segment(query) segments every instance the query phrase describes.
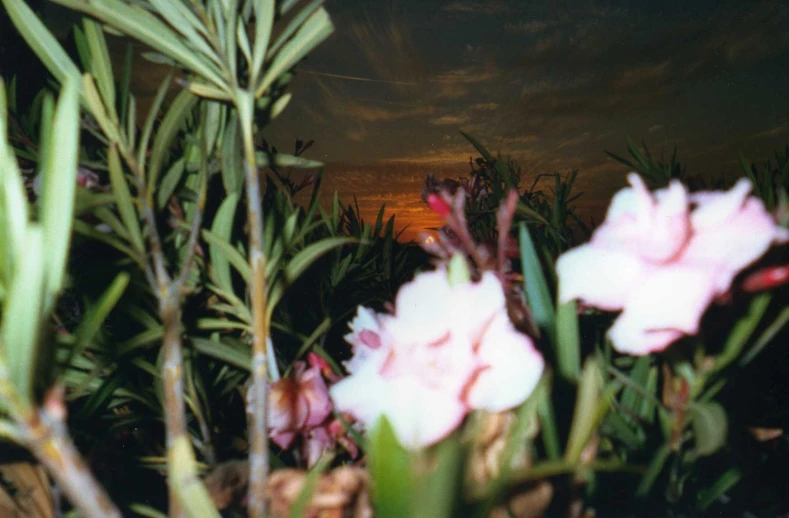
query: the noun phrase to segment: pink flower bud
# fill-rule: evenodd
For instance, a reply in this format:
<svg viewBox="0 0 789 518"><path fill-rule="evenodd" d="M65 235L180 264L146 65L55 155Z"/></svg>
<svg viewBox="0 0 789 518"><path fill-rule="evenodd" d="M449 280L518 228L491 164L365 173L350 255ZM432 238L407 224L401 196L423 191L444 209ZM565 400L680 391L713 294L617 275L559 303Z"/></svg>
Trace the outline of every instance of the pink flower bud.
<svg viewBox="0 0 789 518"><path fill-rule="evenodd" d="M451 208L447 201L440 196L434 193L430 193L427 198L427 203L430 208L436 213L443 218L446 218L451 212Z"/></svg>

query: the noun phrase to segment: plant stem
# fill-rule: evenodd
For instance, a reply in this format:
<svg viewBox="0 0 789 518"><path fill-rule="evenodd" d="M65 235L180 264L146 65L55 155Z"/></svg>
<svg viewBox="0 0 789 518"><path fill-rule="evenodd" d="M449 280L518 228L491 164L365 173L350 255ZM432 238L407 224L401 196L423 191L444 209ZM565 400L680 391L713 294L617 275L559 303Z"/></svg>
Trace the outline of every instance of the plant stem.
<svg viewBox="0 0 789 518"><path fill-rule="evenodd" d="M248 492L248 512L250 518L264 518L266 509L263 494L269 466L267 436L267 402L268 396L266 351L268 333L265 268L265 258L263 250L263 220L259 178L256 162L252 127L253 123L254 93L239 91L236 100L242 131L244 150L244 163L247 199L249 243L249 262L252 278L250 289L253 321L252 383L247 399L251 404L249 431L250 441L249 457L250 469L250 482Z"/></svg>
<svg viewBox="0 0 789 518"><path fill-rule="evenodd" d="M184 262L181 272L174 281L168 272L153 209L147 197L145 175L129 149L119 145L122 155L135 176L142 216L148 227L147 236L153 268L146 264L145 272L159 303L159 311L164 329L163 343L164 357L162 377L165 407L166 444L168 453L167 474L169 490L169 517L179 517L185 514L195 517L219 517L218 513L211 503L210 498L198 475L197 464L187 428L183 381L183 349L180 326L182 289L187 279L197 244L197 235L202 219L202 211L205 200L206 182L202 175L200 193L195 210Z"/></svg>
<svg viewBox="0 0 789 518"><path fill-rule="evenodd" d="M178 484L176 480L179 475L176 469L176 460L174 456L176 442L179 438L187 435L183 391L182 370L183 366L179 324L178 305L170 296L160 301L160 315L163 321L164 331L163 343L164 353L163 373L162 374L165 409L166 441L168 460L167 464L169 492L169 515L172 517L181 515L177 490Z"/></svg>
<svg viewBox="0 0 789 518"><path fill-rule="evenodd" d="M21 421L26 445L46 468L66 494L70 502L87 518L121 517L120 513L101 486L96 481L74 445L62 420L53 416L42 410L41 415Z"/></svg>

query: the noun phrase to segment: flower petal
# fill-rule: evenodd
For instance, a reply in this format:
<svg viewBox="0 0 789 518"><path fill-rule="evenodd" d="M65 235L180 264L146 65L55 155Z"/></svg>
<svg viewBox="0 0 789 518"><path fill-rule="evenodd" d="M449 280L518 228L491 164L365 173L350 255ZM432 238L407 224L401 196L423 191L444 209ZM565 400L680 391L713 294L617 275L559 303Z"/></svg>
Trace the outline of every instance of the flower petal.
<svg viewBox="0 0 789 518"><path fill-rule="evenodd" d="M727 192L713 191L706 191L695 193L691 196L691 201L697 204L697 208L693 211L691 219L694 230L699 231L710 227L714 227L726 222L742 208L752 188L751 182L747 178L742 178Z"/></svg>
<svg viewBox="0 0 789 518"><path fill-rule="evenodd" d="M408 448L424 447L439 441L453 431L460 423L469 409L456 397L445 391L421 384L419 379L412 376L403 376L391 379L383 379L371 369L366 368L330 388L330 393L338 410L349 413L369 428L381 415L385 415L390 422L400 442Z"/></svg>
<svg viewBox="0 0 789 518"><path fill-rule="evenodd" d="M728 214L728 219L713 225L706 216L702 227L696 231L688 246L678 260L683 263L696 265L700 267L717 268L719 273L717 284L719 293L728 290L732 280L739 271L759 259L769 248L773 242L780 240L781 235L773 217L765 210L761 201L755 198L749 198L743 202L739 210ZM715 200L715 205L722 205L721 200Z"/></svg>
<svg viewBox="0 0 789 518"><path fill-rule="evenodd" d="M583 245L567 252L560 256L556 265L557 274L559 279L559 299L563 302L575 299L579 299L588 304L604 310L618 310L623 308L631 295L638 287L652 269L634 255L622 251L602 249L593 245Z"/></svg>
<svg viewBox="0 0 789 518"><path fill-rule="evenodd" d="M630 299L623 312L609 331L609 337L617 351L637 355L642 355L663 349L681 336L695 334L698 330L700 319L717 294L715 283L716 273L701 269L679 266L672 266L658 270L646 279Z"/></svg>
<svg viewBox="0 0 789 518"><path fill-rule="evenodd" d="M533 345L530 338L518 332L504 313L496 317L489 327L478 350L478 354L483 367L474 379L465 398L471 408L497 412L515 407L524 402L533 391L543 373L544 361Z"/></svg>
<svg viewBox="0 0 789 518"><path fill-rule="evenodd" d="M304 427L311 427L319 425L322 422L331 414L332 405L328 394L328 390L321 374L319 367L315 366L307 369L299 376L298 381L299 398L303 398L306 404L307 414L302 422Z"/></svg>

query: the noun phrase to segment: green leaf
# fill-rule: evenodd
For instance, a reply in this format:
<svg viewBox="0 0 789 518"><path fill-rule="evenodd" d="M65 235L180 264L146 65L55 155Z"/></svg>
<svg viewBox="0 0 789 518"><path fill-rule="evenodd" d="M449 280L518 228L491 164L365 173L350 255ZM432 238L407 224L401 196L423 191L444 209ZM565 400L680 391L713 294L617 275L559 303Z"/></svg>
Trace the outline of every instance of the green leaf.
<svg viewBox="0 0 789 518"><path fill-rule="evenodd" d="M59 82L63 82L69 77L78 81L81 75L80 71L57 40L33 11L23 0L2 0L5 9L14 25L28 44L45 66Z"/></svg>
<svg viewBox="0 0 789 518"><path fill-rule="evenodd" d="M248 264L240 252L224 239L205 228L202 232L204 240L211 246L229 262L241 275L244 280L248 282L250 277L250 269Z"/></svg>
<svg viewBox="0 0 789 518"><path fill-rule="evenodd" d="M566 379L573 382L577 382L580 371L581 355L577 311L575 300L558 304L556 319L557 328L556 333L557 358L558 370L561 375Z"/></svg>
<svg viewBox="0 0 789 518"><path fill-rule="evenodd" d="M223 184L226 192L230 195L238 196L243 188L244 180L244 173L243 156L241 146L241 138L237 112L233 111L223 136L221 152L221 171Z"/></svg>
<svg viewBox="0 0 789 518"><path fill-rule="evenodd" d="M311 244L306 247L293 257L284 269L284 276L288 283L292 283L311 265L324 254L331 250L354 242L354 239L349 237L330 237Z"/></svg>
<svg viewBox="0 0 789 518"><path fill-rule="evenodd" d="M414 487L409 453L400 445L391 426L385 416L381 416L376 422L368 434L368 465L372 480L372 487L376 516L380 518L400 518L411 516L411 494Z"/></svg>
<svg viewBox="0 0 789 518"><path fill-rule="evenodd" d="M100 413L110 405L110 401L113 397L117 389L121 387L123 380L121 376L117 375L113 375L108 378L103 380L98 388L92 392L85 402L81 406L76 416L77 419L84 419L97 418Z"/></svg>
<svg viewBox="0 0 789 518"><path fill-rule="evenodd" d="M267 52L274 22L274 11L276 2L269 0L252 0L255 17L255 32L252 55L252 62L249 74L254 84L261 75L263 63Z"/></svg>
<svg viewBox="0 0 789 518"><path fill-rule="evenodd" d="M256 152L256 161L259 167L265 167L271 165L272 162L271 157L273 157L273 165L277 167L290 167L304 169L319 168L323 166L323 163L318 161L312 160L297 156L279 153L275 154L269 154L262 152Z"/></svg>
<svg viewBox="0 0 789 518"><path fill-rule="evenodd" d="M185 158L182 157L174 162L166 173L156 193L157 205L160 209L166 206L181 180L185 170Z"/></svg>
<svg viewBox="0 0 789 518"><path fill-rule="evenodd" d="M91 58L90 71L95 78L107 109L114 120L116 105L114 78L108 48L100 24L86 17L83 21L85 36L90 52Z"/></svg>
<svg viewBox="0 0 789 518"><path fill-rule="evenodd" d="M116 249L132 259L140 265L145 265L141 253L128 247L125 243L111 234L108 234L98 230L83 221L75 220L73 226L74 231L80 234L106 244Z"/></svg>
<svg viewBox="0 0 789 518"><path fill-rule="evenodd" d="M538 327L546 333L552 343L556 345L556 317L554 311L554 306L546 280L544 276L537 251L525 224L521 222L520 229L520 238L521 260L524 282L524 289L529 306Z"/></svg>
<svg viewBox="0 0 789 518"><path fill-rule="evenodd" d="M577 395L571 428L565 453L565 459L570 462L578 462L589 439L602 419L612 396L612 391L616 389L615 385L609 385L604 392L603 380L596 361L592 357L585 362L578 387Z"/></svg>
<svg viewBox="0 0 789 518"><path fill-rule="evenodd" d="M461 135L477 150L485 161L494 163L495 159L485 147L478 141L470 135L460 130Z"/></svg>
<svg viewBox="0 0 789 518"><path fill-rule="evenodd" d="M2 327L0 331L1 343L9 374L25 406L33 406L33 389L40 323L42 317L43 299L46 275L44 240L42 229L36 225L29 225L25 237L25 245L20 251L20 260L10 285L8 294L4 302Z"/></svg>
<svg viewBox="0 0 789 518"><path fill-rule="evenodd" d="M134 102L134 98L130 93L130 89L132 68L132 64L134 53L134 45L132 41L126 41L124 47L124 55L122 67L122 73L119 88L120 88L119 95L119 112L122 118L120 123L125 124L131 129L127 133L127 141L131 143L135 142L133 132L136 122L136 117L130 116L136 112L135 107L129 104Z"/></svg>
<svg viewBox="0 0 789 518"><path fill-rule="evenodd" d="M202 55L207 57L215 63L219 63L220 61L214 50L197 31L199 29L205 30L201 22L181 0L172 1L170 0L150 0L151 3L167 22L168 24L186 38Z"/></svg>
<svg viewBox="0 0 789 518"><path fill-rule="evenodd" d="M652 356L642 356L636 360L628 378L628 380L645 392L649 393L647 387L650 371ZM638 414L641 407L644 396L635 388L626 384L621 397L621 406L633 414Z"/></svg>
<svg viewBox="0 0 789 518"><path fill-rule="evenodd" d="M333 26L325 9L319 8L307 18L303 25L299 28L292 40L285 43L276 55L256 89L254 97L258 98L265 94L273 83L294 66L320 43L328 37L333 31Z"/></svg>
<svg viewBox="0 0 789 518"><path fill-rule="evenodd" d="M79 0L53 0L58 4L74 10L88 14L117 29L131 37L144 43L153 49L171 58L220 87L224 86L221 74L216 65L207 61L202 54L193 52L182 42L180 38L155 16L140 7L128 4L120 0L103 0L99 2Z"/></svg>
<svg viewBox="0 0 789 518"><path fill-rule="evenodd" d="M130 279L130 275L125 272L121 272L114 279L95 304L86 311L75 333L78 342L71 352L71 356L77 356L90 345L101 328L109 314L118 302L128 286Z"/></svg>
<svg viewBox="0 0 789 518"><path fill-rule="evenodd" d="M130 236L130 243L135 251L141 252L145 250L145 246L140 228L138 214L137 214L129 187L123 172L117 148L111 145L108 151L108 161L111 185L116 198L116 203L121 218Z"/></svg>
<svg viewBox="0 0 789 518"><path fill-rule="evenodd" d="M771 343L773 339L789 322L789 307L785 307L778 316L765 330L754 344L741 359L739 364L743 366L751 362L767 345Z"/></svg>
<svg viewBox="0 0 789 518"><path fill-rule="evenodd" d="M251 68L252 60L251 50L249 40L243 20L239 19L236 28L236 39L238 47L245 59L248 67Z"/></svg>
<svg viewBox="0 0 789 518"><path fill-rule="evenodd" d="M561 449L559 437L556 424L555 414L552 401L550 400L551 395L549 390L542 390L540 394L538 411L540 419L542 440L549 459L555 460L561 458Z"/></svg>
<svg viewBox="0 0 789 518"><path fill-rule="evenodd" d="M268 304L268 312L270 316L282 296L286 287L294 282L304 271L324 254L333 249L356 241L352 238L346 237L329 237L314 243L304 248L291 259L285 267L281 278L269 289Z"/></svg>
<svg viewBox="0 0 789 518"><path fill-rule="evenodd" d="M447 274L449 278L449 286L455 286L471 282L471 276L465 256L460 253L455 253L452 257L447 268Z"/></svg>
<svg viewBox="0 0 789 518"><path fill-rule="evenodd" d="M720 370L736 359L750 339L762 318L769 305L771 298L770 293L762 293L755 296L749 305L747 313L739 318L726 340L721 353L716 359L715 363L714 370Z"/></svg>
<svg viewBox="0 0 789 518"><path fill-rule="evenodd" d="M0 250L3 260L3 279L9 282L12 277L15 265L19 259L25 246L25 238L28 219L28 210L27 199L21 174L13 151L7 143L6 138L6 111L4 90L2 80L0 80L0 246Z"/></svg>
<svg viewBox="0 0 789 518"><path fill-rule="evenodd" d="M728 491L738 484L743 477L743 472L736 468L730 468L721 475L710 487L703 490L698 493L696 506L698 510L703 511L707 510L711 505L717 501Z"/></svg>
<svg viewBox="0 0 789 518"><path fill-rule="evenodd" d="M45 241L47 281L46 286L47 296L45 304L50 307L54 304L54 296L60 291L66 266L74 211L79 141L79 107L77 83L69 77L64 83L52 126L52 139L43 151L47 155L43 177L44 183L41 206L41 218ZM43 121L43 125L48 125L50 121Z"/></svg>
<svg viewBox="0 0 789 518"><path fill-rule="evenodd" d="M652 487L662 471L665 464L671 454L671 449L668 444L664 444L655 452L645 474L644 474L635 494L641 498L648 495Z"/></svg>
<svg viewBox="0 0 789 518"><path fill-rule="evenodd" d="M95 119L104 135L111 143L119 143L122 141L118 126L107 112L106 108L92 76L88 74L84 74L82 80L83 96L86 104L91 114Z"/></svg>
<svg viewBox="0 0 789 518"><path fill-rule="evenodd" d="M146 168L146 158L149 151L148 147L154 124L157 118L166 94L169 89L174 73L172 70L160 84L149 108L143 128L138 146L137 157L138 166L143 172Z"/></svg>
<svg viewBox="0 0 789 518"><path fill-rule="evenodd" d="M148 195L152 196L158 182L159 173L166 158L172 150L172 143L178 133L184 126L198 100L196 96L184 89L176 97L161 122L153 143L148 171Z"/></svg>
<svg viewBox="0 0 789 518"><path fill-rule="evenodd" d="M462 486L461 473L462 475L463 445L457 437L451 436L418 457L414 463L416 493L413 504L411 516L417 518L452 517L458 491Z"/></svg>
<svg viewBox="0 0 789 518"><path fill-rule="evenodd" d="M287 377L294 364L295 360L302 358L309 348L318 341L321 336L328 332L331 327L331 318L325 318L316 328L311 334L310 336L305 339L294 357L294 361L290 365L283 375L283 377Z"/></svg>
<svg viewBox="0 0 789 518"><path fill-rule="evenodd" d="M232 193L222 203L217 211L212 225L211 232L219 239L229 244L232 234L234 220L239 197L239 193ZM225 291L233 293L232 280L229 263L224 254L214 246L211 246L210 251L211 264L217 284Z"/></svg>
<svg viewBox="0 0 789 518"><path fill-rule="evenodd" d="M205 148L202 150L208 155L213 153L216 143L226 117L226 106L221 103L208 101L210 102L204 102L202 106L205 111L205 118L200 128L201 135L204 134L205 142Z"/></svg>
<svg viewBox="0 0 789 518"><path fill-rule="evenodd" d="M706 403L696 403L692 405L690 409L692 417L691 424L694 432L695 442L695 452L701 456L707 456L712 454L725 445L728 431L728 422L725 410L719 403L713 402Z"/></svg>
<svg viewBox="0 0 789 518"><path fill-rule="evenodd" d="M122 356L135 351L135 349L147 347L153 344L158 344L163 337L164 331L161 325L157 325L157 327L144 330L133 337L119 344L117 350L117 355Z"/></svg>
<svg viewBox="0 0 789 518"><path fill-rule="evenodd" d="M275 119L278 115L282 113L289 103L292 98L292 93L288 92L281 96L273 105L270 112L269 116L270 120ZM316 166L312 164L306 167L316 168L321 166L322 164L318 162ZM306 160L299 157L292 157L294 158L298 158L302 160ZM309 162L315 162L314 160Z"/></svg>
<svg viewBox="0 0 789 518"><path fill-rule="evenodd" d="M225 341L218 341L194 337L190 337L190 340L197 351L201 353L248 372L251 371L251 363L249 347L244 347L239 343L235 344Z"/></svg>

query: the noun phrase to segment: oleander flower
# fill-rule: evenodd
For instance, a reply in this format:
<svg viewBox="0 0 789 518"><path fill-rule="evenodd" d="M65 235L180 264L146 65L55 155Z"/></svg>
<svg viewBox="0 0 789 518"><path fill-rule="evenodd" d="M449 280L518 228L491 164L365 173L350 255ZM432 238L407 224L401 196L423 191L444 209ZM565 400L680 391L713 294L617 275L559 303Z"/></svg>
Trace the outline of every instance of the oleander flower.
<svg viewBox="0 0 789 518"><path fill-rule="evenodd" d="M640 355L662 350L682 336L697 334L702 315L714 300L728 291L734 278L740 271L760 258L772 244L787 241L787 231L779 227L759 199L749 196L752 184L743 178L729 191L688 193L681 183L673 180L668 187L650 193L639 175L631 174L627 178L631 186L620 191L613 198L604 222L594 233L590 242L562 255L556 264L560 283L559 296L561 301L577 299L590 306L609 311L622 311L608 333L613 345L619 352Z"/></svg>
<svg viewBox="0 0 789 518"><path fill-rule="evenodd" d="M331 413L332 406L328 393L328 389L322 377L319 366L315 365L308 367L303 361L296 361L291 375L272 384L269 395L269 402L268 423L271 439L282 448L288 448L298 434L305 435L313 429L320 426Z"/></svg>
<svg viewBox="0 0 789 518"><path fill-rule="evenodd" d="M526 399L534 389L543 371L543 360L528 337L518 332L509 320L501 284L493 273L487 271L478 283L468 282L450 285L446 269L421 274L401 288L396 298L394 314L378 314L361 306L350 325L352 332L345 337L352 346L353 358L344 364L351 375L331 387L330 394L337 409L348 413L365 426L371 426L382 414L387 417L399 439L405 446L415 448L430 445L446 437L460 424L468 412L475 409L499 411L515 407Z"/></svg>

